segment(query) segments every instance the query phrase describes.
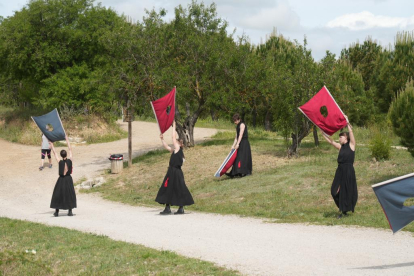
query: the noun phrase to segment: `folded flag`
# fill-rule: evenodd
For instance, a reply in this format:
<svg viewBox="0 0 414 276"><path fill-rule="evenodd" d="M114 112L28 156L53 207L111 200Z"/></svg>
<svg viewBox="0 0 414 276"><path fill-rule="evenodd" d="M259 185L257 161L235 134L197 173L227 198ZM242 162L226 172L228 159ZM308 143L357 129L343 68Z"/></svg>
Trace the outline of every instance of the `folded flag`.
<svg viewBox="0 0 414 276"><path fill-rule="evenodd" d="M175 102L176 88L174 87L168 94L161 98L155 101L152 101L151 104L156 118L160 129L161 134L168 130L168 129L172 124L174 120L175 112Z"/></svg>
<svg viewBox="0 0 414 276"><path fill-rule="evenodd" d="M371 185L382 207L391 229L395 233L400 230L414 220L414 206L404 206L404 202L409 198L414 198L414 173L412 173L373 185Z"/></svg>
<svg viewBox="0 0 414 276"><path fill-rule="evenodd" d="M237 150L233 149L232 149L222 164L217 171L214 176L217 177L219 177L226 173L233 165L234 162L237 156Z"/></svg>
<svg viewBox="0 0 414 276"><path fill-rule="evenodd" d="M326 87L324 86L319 92L306 103L298 108L310 121L311 121L325 133L330 136L347 125L347 121L342 111ZM325 106L327 113L325 117L321 112L321 109Z"/></svg>
<svg viewBox="0 0 414 276"><path fill-rule="evenodd" d="M55 109L50 112L44 115L35 117L36 116L31 117L45 136L46 136L49 141L53 142L63 140L65 140L66 134L62 124L61 120L57 111L57 109Z"/></svg>

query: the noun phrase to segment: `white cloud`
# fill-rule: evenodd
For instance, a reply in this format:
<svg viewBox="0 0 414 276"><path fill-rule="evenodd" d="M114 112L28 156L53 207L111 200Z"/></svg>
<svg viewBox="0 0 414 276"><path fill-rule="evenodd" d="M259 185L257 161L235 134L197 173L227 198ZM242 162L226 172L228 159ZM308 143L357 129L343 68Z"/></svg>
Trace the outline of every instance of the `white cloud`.
<svg viewBox="0 0 414 276"><path fill-rule="evenodd" d="M242 27L254 29L262 29L271 31L274 26L279 30L286 31L291 31L300 29L300 18L291 8L286 2L282 2L273 7L261 9L252 15L241 19L238 22Z"/></svg>
<svg viewBox="0 0 414 276"><path fill-rule="evenodd" d="M347 28L353 31L364 30L375 28L404 28L414 25L414 16L406 18L402 17L392 17L379 15L375 15L367 11L362 12L342 15L327 23L327 28L339 28L337 27Z"/></svg>

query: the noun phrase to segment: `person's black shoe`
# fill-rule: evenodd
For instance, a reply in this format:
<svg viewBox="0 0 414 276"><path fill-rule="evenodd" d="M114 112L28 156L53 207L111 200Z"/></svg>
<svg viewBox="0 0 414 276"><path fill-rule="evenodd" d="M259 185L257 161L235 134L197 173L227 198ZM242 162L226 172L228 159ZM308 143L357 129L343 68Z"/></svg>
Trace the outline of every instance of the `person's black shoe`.
<svg viewBox="0 0 414 276"><path fill-rule="evenodd" d="M168 215L172 213L170 209L170 207L168 204L163 211L159 213L162 215Z"/></svg>
<svg viewBox="0 0 414 276"><path fill-rule="evenodd" d="M73 216L72 210L71 208L68 212L68 216Z"/></svg>
<svg viewBox="0 0 414 276"><path fill-rule="evenodd" d="M176 215L180 214L184 214L184 210L183 206L180 206L178 210L175 212L173 213Z"/></svg>
<svg viewBox="0 0 414 276"><path fill-rule="evenodd" d="M58 217L59 213L59 211L57 208L56 211L52 214L56 217Z"/></svg>
<svg viewBox="0 0 414 276"><path fill-rule="evenodd" d="M342 213L338 215L337 219L340 219L347 216L347 212L342 212Z"/></svg>
<svg viewBox="0 0 414 276"><path fill-rule="evenodd" d="M231 178L235 177L229 173L225 173L225 175Z"/></svg>

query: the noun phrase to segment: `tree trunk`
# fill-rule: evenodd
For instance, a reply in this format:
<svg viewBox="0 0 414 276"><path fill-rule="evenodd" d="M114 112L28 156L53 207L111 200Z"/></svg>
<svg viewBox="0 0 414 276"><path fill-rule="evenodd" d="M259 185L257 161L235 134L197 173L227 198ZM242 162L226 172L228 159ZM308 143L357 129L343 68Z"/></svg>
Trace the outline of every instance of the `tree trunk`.
<svg viewBox="0 0 414 276"><path fill-rule="evenodd" d="M265 117L265 121L264 126L266 131L271 131L271 124L270 122L271 114L270 110L267 110Z"/></svg>
<svg viewBox="0 0 414 276"><path fill-rule="evenodd" d="M314 125L313 128L313 134L315 146L318 147L319 145L319 141L318 136L317 129Z"/></svg>
<svg viewBox="0 0 414 276"><path fill-rule="evenodd" d="M211 106L210 109L210 113L212 121L216 121L218 120L216 112Z"/></svg>
<svg viewBox="0 0 414 276"><path fill-rule="evenodd" d="M291 134L292 140L292 145L289 147L288 152L288 157L297 156L297 152L298 148L300 145L302 140L309 134L310 130L309 124L308 122L304 122L297 136L295 133L293 133Z"/></svg>
<svg viewBox="0 0 414 276"><path fill-rule="evenodd" d="M201 106L200 105L198 109L192 116L190 113L190 107L188 103L186 103L186 118L183 120L182 119L177 106L176 109L176 116L178 120L176 120L176 130L179 136L179 139L182 139L185 147L192 147L195 145L194 138L194 129L196 122L198 119L198 117L202 110ZM178 122L180 121L184 121L182 122Z"/></svg>
<svg viewBox="0 0 414 276"><path fill-rule="evenodd" d="M256 127L257 119L257 111L256 107L254 107L253 112L253 116L252 121L253 127Z"/></svg>

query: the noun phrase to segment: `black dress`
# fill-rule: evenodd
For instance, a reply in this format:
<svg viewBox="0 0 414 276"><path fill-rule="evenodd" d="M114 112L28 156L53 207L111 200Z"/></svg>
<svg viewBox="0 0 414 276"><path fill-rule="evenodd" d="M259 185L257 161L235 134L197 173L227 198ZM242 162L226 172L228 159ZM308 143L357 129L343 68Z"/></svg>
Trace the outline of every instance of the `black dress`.
<svg viewBox="0 0 414 276"><path fill-rule="evenodd" d="M337 206L341 212L354 211L355 206L358 198L357 186L355 172L353 165L355 157L355 153L350 147L349 142L342 145L337 159L338 163L338 167L336 171L335 176L331 188L331 194Z"/></svg>
<svg viewBox="0 0 414 276"><path fill-rule="evenodd" d="M77 207L75 190L74 189L73 180L70 174L72 173L72 162L70 159L67 159L59 161L59 177L54 188L54 189L51 201L50 208L67 210L68 209L72 209ZM65 164L67 164L68 171L64 176L64 172Z"/></svg>
<svg viewBox="0 0 414 276"><path fill-rule="evenodd" d="M237 151L237 155L231 170L230 175L233 176L241 176L248 175L252 174L252 160L251 149L250 144L248 140L248 132L246 124L245 127L242 138L240 142L239 147ZM241 122L237 125L236 129L237 133L237 139L239 139L240 131L240 125L244 122Z"/></svg>
<svg viewBox="0 0 414 276"><path fill-rule="evenodd" d="M184 176L181 167L183 163L184 155L181 147L180 150L176 153L173 152L170 158L168 170L166 175L156 197L155 201L161 204L168 204L174 206L185 206L194 204L194 200L185 183Z"/></svg>

